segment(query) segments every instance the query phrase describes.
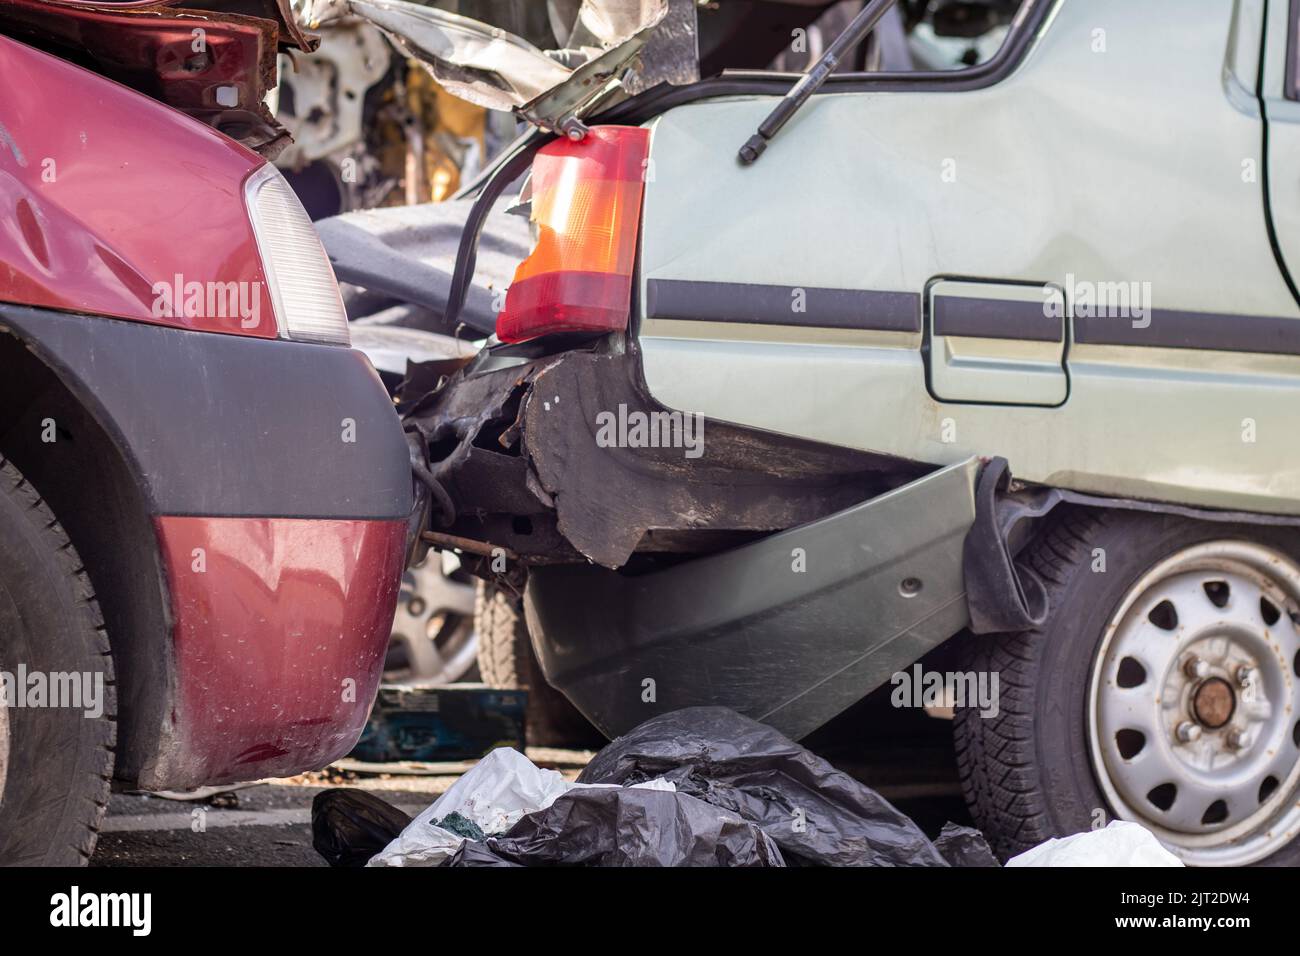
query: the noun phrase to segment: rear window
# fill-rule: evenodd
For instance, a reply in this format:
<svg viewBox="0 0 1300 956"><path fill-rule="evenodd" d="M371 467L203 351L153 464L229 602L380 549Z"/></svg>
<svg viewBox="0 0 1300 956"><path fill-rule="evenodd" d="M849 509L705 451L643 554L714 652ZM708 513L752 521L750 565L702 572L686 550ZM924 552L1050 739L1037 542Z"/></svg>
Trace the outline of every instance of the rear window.
<svg viewBox="0 0 1300 956"><path fill-rule="evenodd" d="M839 74L887 72L892 73L961 71L992 61L1006 41L1020 11L1034 0L900 0L866 41L835 70ZM865 7L864 0L849 0L828 4L793 4L756 0L749 2L718 4L698 9L701 76L706 77L727 70L766 70L785 73L803 72ZM738 19L738 7L748 8L747 16Z"/></svg>

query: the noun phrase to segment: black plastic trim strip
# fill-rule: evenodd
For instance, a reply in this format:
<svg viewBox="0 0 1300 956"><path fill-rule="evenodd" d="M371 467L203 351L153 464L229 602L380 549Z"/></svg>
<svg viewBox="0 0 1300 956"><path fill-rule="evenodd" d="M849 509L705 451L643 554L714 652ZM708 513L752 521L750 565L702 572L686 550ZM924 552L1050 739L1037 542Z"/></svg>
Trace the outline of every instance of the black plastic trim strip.
<svg viewBox="0 0 1300 956"><path fill-rule="evenodd" d="M1265 0L1263 19L1266 28L1261 31L1258 74L1256 81L1256 93L1261 121L1262 191L1263 213L1271 249L1280 273L1294 300L1300 305L1300 291L1291 272L1278 237L1273 207L1271 181L1273 165L1271 159L1271 127L1273 122L1268 113L1268 104L1264 88L1268 53L1269 49L1267 26L1269 19L1269 0ZM1295 67L1295 57L1300 54L1300 19L1300 0L1291 0L1289 22L1290 32L1287 48L1287 78L1285 93L1289 96L1295 88L1292 83Z"/></svg>
<svg viewBox="0 0 1300 956"><path fill-rule="evenodd" d="M121 450L155 515L407 520L414 503L409 454L399 418L383 384L363 354L349 348L185 330L136 322L0 304L0 330L14 333L45 362L99 422ZM353 424L345 440L345 418Z"/></svg>
<svg viewBox="0 0 1300 956"><path fill-rule="evenodd" d="M482 229L494 203L509 185L530 168L536 151L556 137L542 130L534 130L531 135L518 139L510 148L510 152L495 166L492 175L484 181L467 217L460 241L448 293L448 300L444 315L444 325L455 329L475 273L477 250Z"/></svg>
<svg viewBox="0 0 1300 956"><path fill-rule="evenodd" d="M915 293L685 280L649 279L646 284L647 294L646 315L647 319L674 319L825 328L911 332L921 332L921 296Z"/></svg>
<svg viewBox="0 0 1300 956"><path fill-rule="evenodd" d="M901 332L921 332L921 296L915 293L832 289L792 285L749 284L690 280L651 279L647 281L647 318ZM1131 317L1075 316L1074 342L1088 345L1112 345L1300 355L1300 318L1164 310L1151 310L1138 328ZM935 296L934 334L1050 342L1063 342L1063 323L1044 315L1040 303ZM803 291L803 312L793 309L796 291Z"/></svg>
<svg viewBox="0 0 1300 956"><path fill-rule="evenodd" d="M1074 341L1080 344L1133 346L1220 351L1300 355L1300 318L1211 313L1156 309L1149 312L1138 328L1130 317L1074 316Z"/></svg>
<svg viewBox="0 0 1300 956"><path fill-rule="evenodd" d="M936 295L933 299L934 335L939 336L957 336L1059 343L1064 342L1064 322L1062 318L1047 315L1041 302Z"/></svg>
<svg viewBox="0 0 1300 956"><path fill-rule="evenodd" d="M1300 0L1290 0L1288 20L1288 29L1284 94L1286 98L1293 101L1300 100L1300 39ZM1264 57L1261 56L1261 65Z"/></svg>

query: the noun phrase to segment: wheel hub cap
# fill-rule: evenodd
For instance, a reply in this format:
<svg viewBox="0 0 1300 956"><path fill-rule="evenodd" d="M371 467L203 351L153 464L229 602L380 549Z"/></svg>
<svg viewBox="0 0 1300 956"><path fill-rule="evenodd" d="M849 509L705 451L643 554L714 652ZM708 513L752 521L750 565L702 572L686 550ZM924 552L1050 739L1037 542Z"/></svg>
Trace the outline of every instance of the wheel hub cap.
<svg viewBox="0 0 1300 956"><path fill-rule="evenodd" d="M431 554L425 561L404 572L389 646L400 645L405 665L401 674L388 675L385 679L431 685L440 685L460 681L476 663L478 644L473 624L475 609L475 585L452 578L456 565L447 566L438 554Z"/></svg>
<svg viewBox="0 0 1300 956"><path fill-rule="evenodd" d="M1089 693L1090 751L1101 787L1118 816L1145 824L1190 865L1241 865L1263 859L1300 835L1300 681L1300 630L1300 566L1278 552L1246 542L1222 541L1190 547L1161 562L1134 584L1109 622L1096 658Z"/></svg>
<svg viewBox="0 0 1300 956"><path fill-rule="evenodd" d="M1230 685L1222 678L1212 678L1201 683L1193 695L1193 711L1198 721L1204 726L1211 729L1219 729L1228 722L1235 708L1235 695Z"/></svg>

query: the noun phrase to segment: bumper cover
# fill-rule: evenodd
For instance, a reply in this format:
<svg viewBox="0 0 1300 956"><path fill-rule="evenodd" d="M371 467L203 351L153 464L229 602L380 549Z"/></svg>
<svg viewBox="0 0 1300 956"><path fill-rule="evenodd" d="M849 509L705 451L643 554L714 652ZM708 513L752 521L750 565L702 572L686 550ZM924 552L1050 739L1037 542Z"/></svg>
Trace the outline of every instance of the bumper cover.
<svg viewBox="0 0 1300 956"><path fill-rule="evenodd" d="M697 705L722 705L769 724L794 739L805 736L967 625L968 615L962 563L963 543L974 522L977 462L972 459L926 476L871 501L750 544L653 573L627 576L592 566L538 567L530 571L525 603L532 640L547 681L562 691L603 732L613 737L660 713Z"/></svg>
<svg viewBox="0 0 1300 956"><path fill-rule="evenodd" d="M107 616L113 601L152 608L123 616L126 620L151 622L148 628L109 628L119 686L118 777L144 789L180 788L291 773L320 766L348 751L362 729L380 674L397 594L413 500L408 447L387 392L363 354L344 348L185 331L131 322L0 305L0 326L20 338L55 374L107 434L139 490L141 536L118 544L153 555L124 557L138 567L135 578L99 594ZM122 501L90 502L85 507L121 508Z"/></svg>
<svg viewBox="0 0 1300 956"><path fill-rule="evenodd" d="M394 519L408 517L412 504L409 453L387 391L363 354L347 348L184 331L139 323L0 305L0 325L12 328L94 412L101 424L116 434L119 446L130 460L156 514Z"/></svg>
<svg viewBox="0 0 1300 956"><path fill-rule="evenodd" d="M326 765L349 751L362 732L380 680L403 565L406 526L404 522L188 517L161 517L156 523L165 558L174 619L173 650L177 680L172 743L157 758L155 774L175 787L282 776Z"/></svg>

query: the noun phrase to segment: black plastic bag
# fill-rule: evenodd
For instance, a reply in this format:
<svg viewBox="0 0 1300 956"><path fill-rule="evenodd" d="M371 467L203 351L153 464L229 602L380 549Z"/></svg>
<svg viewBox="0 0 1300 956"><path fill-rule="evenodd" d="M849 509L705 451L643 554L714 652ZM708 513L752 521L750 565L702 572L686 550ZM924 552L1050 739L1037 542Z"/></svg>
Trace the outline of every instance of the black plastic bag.
<svg viewBox="0 0 1300 956"><path fill-rule="evenodd" d="M694 707L671 712L648 720L601 750L579 776L579 782L629 785L662 776L675 784L679 791L733 812L757 825L778 845L787 863L845 866L948 866L937 848L913 822L874 791L769 727L722 707Z"/></svg>
<svg viewBox="0 0 1300 956"><path fill-rule="evenodd" d="M314 798L312 806L313 847L333 867L363 867L369 859L381 850L411 822L410 816L368 792L356 789L338 788L323 791Z"/></svg>
<svg viewBox="0 0 1300 956"><path fill-rule="evenodd" d="M496 866L514 864L533 866L665 867L784 867L781 852L760 828L732 813L682 793L640 788L603 788L571 791L555 800L548 808L526 815L502 837L490 837L481 845L466 843L444 866Z"/></svg>
<svg viewBox="0 0 1300 956"><path fill-rule="evenodd" d="M489 848L482 843L467 839L461 845L454 855L439 864L444 867L504 867L511 868L524 866L522 864L510 861L493 853Z"/></svg>
<svg viewBox="0 0 1300 956"><path fill-rule="evenodd" d="M952 867L1000 867L1000 864L984 836L980 831L948 822L934 842L936 848Z"/></svg>

